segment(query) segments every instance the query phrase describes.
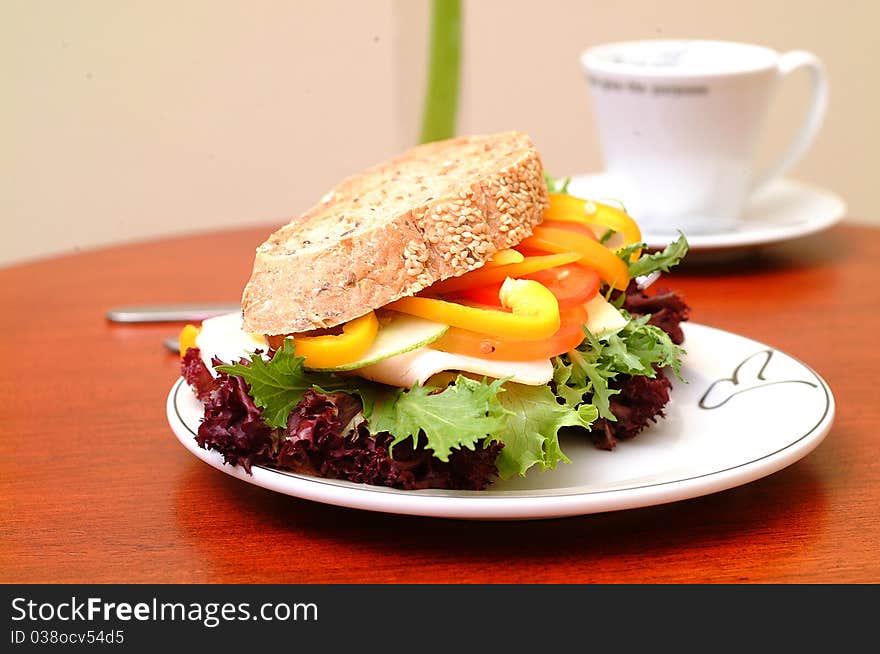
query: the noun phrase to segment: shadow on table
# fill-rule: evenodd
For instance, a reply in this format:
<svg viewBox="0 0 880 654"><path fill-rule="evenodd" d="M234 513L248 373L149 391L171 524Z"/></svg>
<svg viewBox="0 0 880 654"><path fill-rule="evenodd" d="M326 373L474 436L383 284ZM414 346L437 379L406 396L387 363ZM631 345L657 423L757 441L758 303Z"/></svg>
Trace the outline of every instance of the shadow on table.
<svg viewBox="0 0 880 654"><path fill-rule="evenodd" d="M827 516L822 481L807 460L756 482L704 497L645 508L560 519L492 522L402 516L342 508L293 498L250 485L196 463L180 478L177 521L182 536L198 549L210 574L226 581L239 559L238 582L285 583L394 581L436 583L467 581L524 583L563 579L576 583L638 582L648 568L653 581L678 581L674 576L663 578L663 562L672 562L672 569L681 571L681 559L701 560L700 570L712 569L714 574L688 581L707 582L786 577L786 567L796 567L794 554L815 538ZM205 501L197 514L191 511L193 493ZM747 572L740 564L741 559L750 563ZM785 534L789 544L780 543L780 534Z"/></svg>

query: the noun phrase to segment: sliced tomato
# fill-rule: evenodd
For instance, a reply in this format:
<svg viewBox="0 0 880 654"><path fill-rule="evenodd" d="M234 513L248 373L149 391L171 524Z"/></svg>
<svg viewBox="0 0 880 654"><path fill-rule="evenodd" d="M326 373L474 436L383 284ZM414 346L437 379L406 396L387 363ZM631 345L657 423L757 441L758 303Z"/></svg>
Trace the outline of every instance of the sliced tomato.
<svg viewBox="0 0 880 654"><path fill-rule="evenodd" d="M596 271L574 263L535 272L525 277L539 282L548 288L556 298L561 307L580 305L590 300L599 292L600 284L600 277Z"/></svg>
<svg viewBox="0 0 880 654"><path fill-rule="evenodd" d="M478 304L496 308L500 308L501 305L499 297L501 283L497 283L463 289L457 295L465 299Z"/></svg>
<svg viewBox="0 0 880 654"><path fill-rule="evenodd" d="M590 300L599 292L600 284L600 278L596 271L577 264L566 264L524 275L521 278L534 280L539 282L550 290L556 298L561 308L576 305L580 305ZM490 284L461 290L460 296L470 301L489 306L501 306L498 297L501 284Z"/></svg>
<svg viewBox="0 0 880 654"><path fill-rule="evenodd" d="M498 339L476 332L452 327L439 339L428 346L446 352L492 360L518 361L549 358L561 354L577 347L584 339L583 325L587 323L587 313L582 305L560 308L561 327L555 334L547 339L536 341Z"/></svg>
<svg viewBox="0 0 880 654"><path fill-rule="evenodd" d="M627 264L609 249L599 242L573 230L548 227L541 224L534 228L533 235L524 239L520 245L525 248L536 249L548 252L574 251L583 255L578 263L599 273L601 279L618 290L625 290L629 281Z"/></svg>
<svg viewBox="0 0 880 654"><path fill-rule="evenodd" d="M487 265L459 276L446 279L436 283L421 292L421 297L444 296L453 295L466 288L504 283L507 277L518 279L536 271L575 262L581 260L581 255L576 252L547 254L526 258L520 253L509 249L523 260L499 265Z"/></svg>

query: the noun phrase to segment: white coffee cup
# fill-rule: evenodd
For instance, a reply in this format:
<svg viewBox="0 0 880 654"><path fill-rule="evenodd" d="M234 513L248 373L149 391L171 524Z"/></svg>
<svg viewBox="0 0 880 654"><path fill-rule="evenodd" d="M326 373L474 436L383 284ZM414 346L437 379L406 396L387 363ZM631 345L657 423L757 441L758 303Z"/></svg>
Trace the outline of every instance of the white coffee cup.
<svg viewBox="0 0 880 654"><path fill-rule="evenodd" d="M821 60L804 50L781 53L759 45L721 41L693 40L651 40L604 44L583 51L580 59L588 84L606 170L613 187L608 193L620 195L628 210L648 231L671 234L680 229L687 234L718 233L734 229L748 197L768 182L785 174L807 151L821 127L827 106L828 84ZM805 120L789 149L764 171L755 171L755 161L762 125L781 78L801 67L811 71L812 96Z"/></svg>

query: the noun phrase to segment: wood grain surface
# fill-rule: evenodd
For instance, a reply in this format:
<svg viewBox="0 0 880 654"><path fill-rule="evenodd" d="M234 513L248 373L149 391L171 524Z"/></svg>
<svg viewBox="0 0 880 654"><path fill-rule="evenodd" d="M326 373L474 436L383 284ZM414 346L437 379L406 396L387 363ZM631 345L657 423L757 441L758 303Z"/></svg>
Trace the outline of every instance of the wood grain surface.
<svg viewBox="0 0 880 654"><path fill-rule="evenodd" d="M198 461L177 442L165 419L165 396L178 375L178 358L164 350L160 339L177 333L178 325L117 325L103 319L106 309L120 304L236 300L250 272L254 247L275 227L182 237L80 253L0 270L0 361L0 582L436 582L691 583L740 582L880 583L880 385L880 295L875 277L880 270L880 230L846 225L786 244L711 255L698 253L659 284L682 292L693 307L692 320L760 340L805 361L829 382L837 401L837 419L825 441L802 461L759 481L704 497L654 507L546 521L473 522L388 515L333 507L291 498L238 481Z"/></svg>

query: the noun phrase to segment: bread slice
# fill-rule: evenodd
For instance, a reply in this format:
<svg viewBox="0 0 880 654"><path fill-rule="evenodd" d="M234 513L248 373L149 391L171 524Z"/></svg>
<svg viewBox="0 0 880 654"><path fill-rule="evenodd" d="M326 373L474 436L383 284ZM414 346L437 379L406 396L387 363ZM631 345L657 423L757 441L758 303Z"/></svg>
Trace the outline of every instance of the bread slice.
<svg viewBox="0 0 880 654"><path fill-rule="evenodd" d="M272 234L256 251L253 273L243 292L242 305L245 331L272 335L295 333L338 325L399 298L412 295L438 281L482 266L497 250L518 244L540 222L548 202L542 163L533 141L521 131L463 137L418 146L387 162L345 180L324 196L320 203Z"/></svg>

